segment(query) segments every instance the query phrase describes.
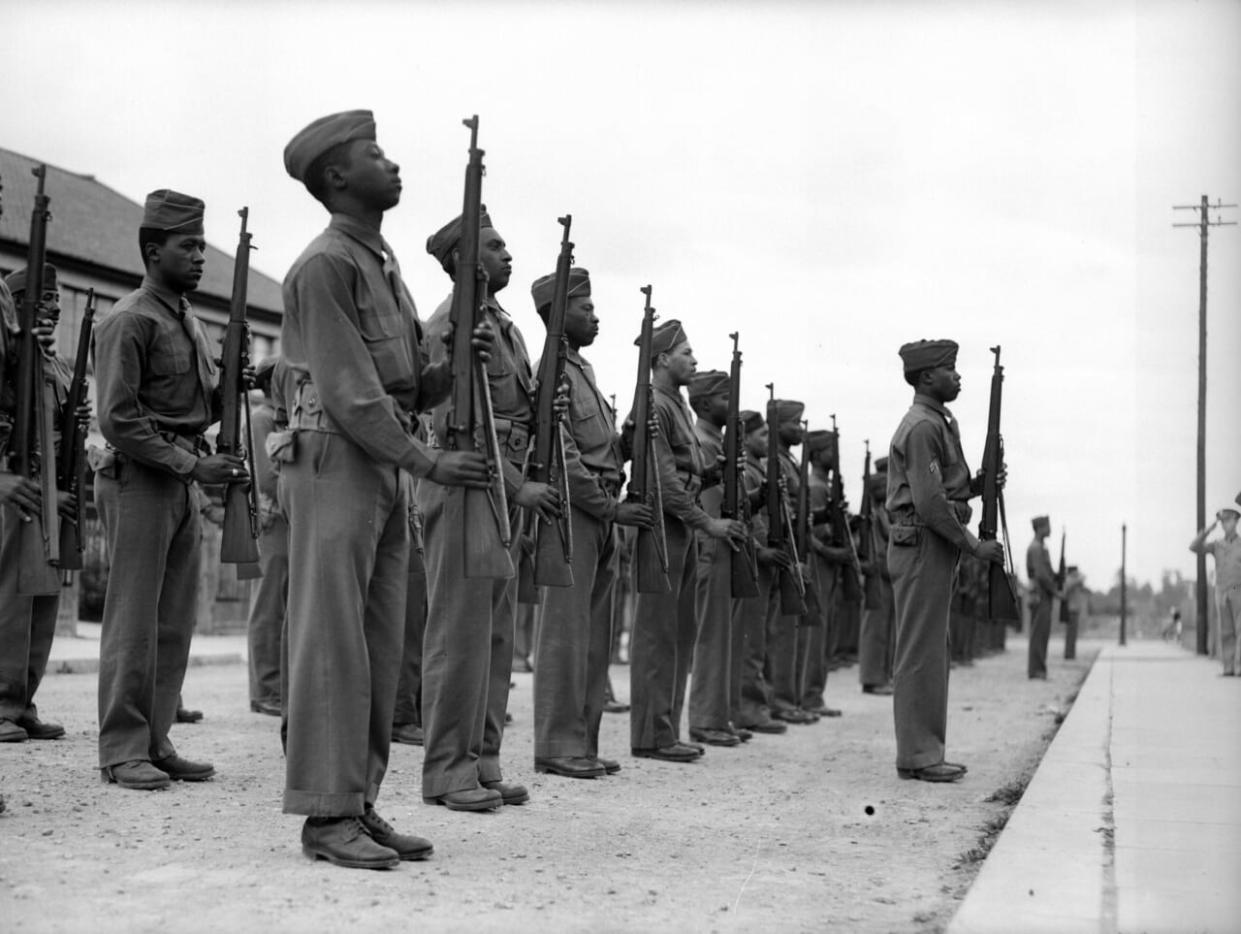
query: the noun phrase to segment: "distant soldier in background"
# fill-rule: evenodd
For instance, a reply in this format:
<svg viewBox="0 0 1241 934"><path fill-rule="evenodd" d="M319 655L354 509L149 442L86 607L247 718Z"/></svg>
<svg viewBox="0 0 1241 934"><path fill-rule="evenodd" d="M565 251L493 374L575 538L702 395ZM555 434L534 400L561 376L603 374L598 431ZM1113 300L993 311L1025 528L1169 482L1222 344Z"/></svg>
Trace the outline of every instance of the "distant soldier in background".
<svg viewBox="0 0 1241 934"><path fill-rule="evenodd" d="M1028 663L1027 672L1030 679L1047 679L1047 650L1050 633L1053 602L1058 594L1055 574L1045 542L1051 530L1048 516L1038 516L1032 520L1034 537L1027 549L1026 564L1030 587L1031 626L1029 636Z"/></svg>
<svg viewBox="0 0 1241 934"><path fill-rule="evenodd" d="M734 747L741 741L730 719L729 701L730 693L732 595L731 548L726 540L721 540L697 531L698 559L697 597L698 631L694 646L689 701L690 739L713 746ZM721 468L724 457L724 432L730 401L729 373L717 370L696 373L689 385L689 400L696 417L694 429L700 445L705 466L703 484L699 498L702 508L713 518L720 518L724 495Z"/></svg>
<svg viewBox="0 0 1241 934"><path fill-rule="evenodd" d="M185 296L197 288L204 268L203 201L174 191L161 189L147 196L138 239L146 272L140 288L121 299L96 326L94 336L99 425L109 451L95 463L95 495L106 536L111 569L103 613L99 682L99 761L104 780L127 788L145 790L167 787L171 780L204 781L215 775L213 765L180 758L167 735L178 709L199 595L201 515L193 485L248 481L245 462L231 455L211 453L203 433L221 414L215 351Z"/></svg>
<svg viewBox="0 0 1241 934"><path fill-rule="evenodd" d="M866 570L866 604L860 623L859 648L859 679L863 693L885 696L892 694L892 665L894 645L894 612L891 576L887 556L890 522L884 503L886 497L888 457L877 459L863 495L869 497L872 509L871 534L871 565Z"/></svg>
<svg viewBox="0 0 1241 934"><path fill-rule="evenodd" d="M836 435L829 430L812 430L805 435L806 455L810 460L808 502L812 515L806 555L800 556L811 568L811 577L819 598L818 612L798 629L798 665L803 677L801 708L812 714L829 717L841 716L841 710L827 706L824 696L834 650L837 623L836 612L840 564L850 560L850 549L833 546L828 506L831 493L830 472L838 466Z"/></svg>
<svg viewBox="0 0 1241 934"><path fill-rule="evenodd" d="M905 381L915 389L913 403L896 430L890 445L886 507L892 521L887 559L892 576L896 618L896 648L894 664L894 721L897 744L897 772L901 778L950 783L964 777L966 767L945 761L949 662L947 641L951 595L956 566L963 550L996 564L1003 561L1003 546L997 541L980 542L965 526L972 514L967 500L981 492L981 474L971 479L962 449L957 423L945 405L959 396L961 379L955 368L958 345L951 340L909 342L900 348Z"/></svg>
<svg viewBox="0 0 1241 934"><path fill-rule="evenodd" d="M1076 565L1069 565L1066 572L1063 597L1066 607L1064 660L1075 660L1076 643L1080 625L1087 609L1087 595L1084 578Z"/></svg>
<svg viewBox="0 0 1241 934"><path fill-rule="evenodd" d="M44 676L54 636L61 588L45 594L18 593L22 515L39 513L40 485L30 477L21 477L9 470L17 395L19 319L15 308L25 296L27 269L15 271L0 283L0 742L19 742L28 739L57 739L66 733L62 724L40 720L34 696ZM73 374L72 365L53 353L55 327L60 315L56 268L47 263L44 268L43 294L37 299L35 336L41 350L39 363L49 402L53 407L57 435ZM72 521L69 494L61 494L62 521ZM37 457L54 457L54 452L38 451Z"/></svg>
<svg viewBox="0 0 1241 934"><path fill-rule="evenodd" d="M1216 565L1216 595L1218 614L1218 633L1217 646L1225 677L1241 675L1241 640L1238 628L1241 623L1241 538L1236 531L1241 513L1241 494L1238 494L1238 507L1228 505L1217 511L1215 521L1197 534L1189 548L1197 554L1209 554L1214 556ZM1205 540L1217 526L1223 527L1223 537L1210 542Z"/></svg>

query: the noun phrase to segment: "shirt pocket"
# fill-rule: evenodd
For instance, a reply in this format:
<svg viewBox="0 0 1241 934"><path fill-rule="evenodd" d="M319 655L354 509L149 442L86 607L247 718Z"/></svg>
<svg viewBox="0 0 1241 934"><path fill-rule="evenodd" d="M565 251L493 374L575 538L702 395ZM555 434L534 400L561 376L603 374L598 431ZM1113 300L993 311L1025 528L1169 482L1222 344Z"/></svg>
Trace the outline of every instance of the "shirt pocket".
<svg viewBox="0 0 1241 934"><path fill-rule="evenodd" d="M191 365L191 353L186 341L178 340L172 335L161 335L153 345L147 361L148 368L152 375L163 377L179 376L189 372Z"/></svg>
<svg viewBox="0 0 1241 934"><path fill-rule="evenodd" d="M361 317L359 328L361 336L376 368L381 383L387 390L407 388L413 383L415 367L415 350L412 344L412 318L408 327L402 320L400 311L393 306L392 310L386 309L376 310Z"/></svg>

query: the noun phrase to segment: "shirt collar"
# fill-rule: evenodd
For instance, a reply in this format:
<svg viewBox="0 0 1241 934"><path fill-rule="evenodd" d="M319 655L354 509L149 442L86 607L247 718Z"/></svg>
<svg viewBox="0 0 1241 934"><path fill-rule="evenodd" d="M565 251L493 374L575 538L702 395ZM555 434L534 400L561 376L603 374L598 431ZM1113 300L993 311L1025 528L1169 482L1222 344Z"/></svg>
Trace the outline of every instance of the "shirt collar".
<svg viewBox="0 0 1241 934"><path fill-rule="evenodd" d="M151 293L179 319L184 316L183 301L189 306L183 295L179 294L158 284L148 275L144 275L141 287Z"/></svg>
<svg viewBox="0 0 1241 934"><path fill-rule="evenodd" d="M952 414L942 403L927 395L920 393L915 393L914 400L914 404L920 404L937 412L944 416L946 420L952 421Z"/></svg>
<svg viewBox="0 0 1241 934"><path fill-rule="evenodd" d="M329 229L339 232L355 240L373 252L383 261L391 258L384 241L379 231L364 224L349 215L338 213L333 213L330 220Z"/></svg>

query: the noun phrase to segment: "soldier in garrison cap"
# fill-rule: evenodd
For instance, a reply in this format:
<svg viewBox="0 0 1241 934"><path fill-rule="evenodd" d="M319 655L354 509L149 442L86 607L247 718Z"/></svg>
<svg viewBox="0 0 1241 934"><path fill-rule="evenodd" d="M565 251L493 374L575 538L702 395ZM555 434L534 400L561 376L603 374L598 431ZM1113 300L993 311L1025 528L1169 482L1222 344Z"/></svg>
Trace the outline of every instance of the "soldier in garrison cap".
<svg viewBox="0 0 1241 934"><path fill-rule="evenodd" d="M103 614L99 682L99 762L105 781L140 790L166 787L170 781L203 781L215 774L212 765L180 758L167 735L179 705L199 590L200 516L193 483L220 484L248 481L245 463L234 455L212 454L203 434L221 415L214 349L186 296L197 288L204 268L203 201L165 188L148 194L138 240L146 271L140 288L121 299L94 329L99 426L109 448L95 463L95 496L105 531L111 568Z"/></svg>
<svg viewBox="0 0 1241 934"><path fill-rule="evenodd" d="M1051 532L1050 520L1046 515L1036 517L1032 520L1033 538L1027 550L1026 559L1027 573L1030 583L1031 628L1028 649L1027 678L1047 680L1046 658L1051 626L1052 611L1054 600L1059 596L1055 574L1045 541Z"/></svg>
<svg viewBox="0 0 1241 934"><path fill-rule="evenodd" d="M734 604L732 626L741 633L742 643L735 651L734 676L736 684L732 694L733 721L743 730L772 734L786 733L787 725L771 716L771 689L766 676L768 605L778 569L788 564L785 552L768 546L769 517L766 512L766 461L769 439L769 430L764 416L758 411L741 412L745 453L743 479L751 510L749 533L754 545L758 569L758 594L754 597L738 599Z"/></svg>
<svg viewBox="0 0 1241 934"><path fill-rule="evenodd" d="M650 509L644 505L620 501L623 466L613 409L596 384L593 368L580 351L595 341L599 327L587 269L572 268L563 330L568 346L565 373L570 387L569 410L563 422L566 472L572 510L573 586L543 588L535 648L534 683L534 753L536 771L574 778L591 778L620 771L619 761L599 756L599 730L605 705L612 638L612 601L616 567L616 526L650 525ZM555 277L553 273L536 280L531 290L536 309L545 322L550 314Z"/></svg>
<svg viewBox="0 0 1241 934"><path fill-rule="evenodd" d="M960 554L964 551L988 561L1002 562L1004 550L998 541L981 542L965 527L971 514L968 500L981 492L982 475L971 478L961 446L958 426L946 406L960 393L960 377L955 368L958 344L947 340L909 342L900 348L905 381L915 389L913 403L899 425L890 444L886 506L892 521L887 559L893 582L896 622L896 643L893 680L897 770L900 777L933 782L955 782L964 776L966 767L945 761L948 673L948 628L953 579Z"/></svg>
<svg viewBox="0 0 1241 934"><path fill-rule="evenodd" d="M307 816L301 834L305 854L351 868L386 868L431 854L430 841L396 832L374 809L387 766L402 651L410 557L409 476L428 486L483 486L488 476L480 454L435 451L416 437L417 413L449 395L452 374L445 363L431 363L417 313L391 247L381 235L382 216L400 202L400 167L378 146L372 112L357 110L322 117L300 131L284 149L285 167L332 216L328 225L295 260L283 284L282 389L296 445L281 466L279 491L289 522L290 583L287 616L286 777L283 810ZM484 353L491 336L481 329L472 336Z"/></svg>
<svg viewBox="0 0 1241 934"><path fill-rule="evenodd" d="M26 513L37 514L40 488L36 480L9 472L9 448L17 398L18 319L15 306L25 298L27 270L22 267L0 282L0 742L18 742L27 739L57 739L66 732L60 724L40 719L34 697L44 675L53 640L60 597L57 575L46 593L34 594L18 588L22 516ZM37 300L35 335L41 348L40 361L45 388L45 403L53 408L55 431L57 436L72 377L72 364L53 353L54 332L60 313L56 268L49 264L45 266L42 294ZM60 493L62 503L69 504L69 493Z"/></svg>
<svg viewBox="0 0 1241 934"><path fill-rule="evenodd" d="M428 611L423 660L423 710L424 750L422 789L424 801L463 811L479 811L528 802L529 793L521 784L504 782L500 759L512 666L518 579L475 580L465 577L465 539L470 533L465 525L463 497L433 484L418 484L417 501L424 520L428 591ZM522 529L522 510L536 510L548 522L558 513L558 499L552 486L523 479L523 468L534 427L534 379L522 334L496 298L512 278L512 255L485 209L480 218L479 260L487 275L483 320L496 337L486 368L513 530ZM464 224L459 216L428 238L426 249L455 281L457 251ZM448 335L452 301L450 293L427 322L433 359L447 359L447 343L436 338ZM432 431L437 439L445 439L451 400L433 409ZM521 535L513 534L512 554L515 567Z"/></svg>
<svg viewBox="0 0 1241 934"><path fill-rule="evenodd" d="M739 732L731 721L730 702L731 646L732 642L731 549L727 543L700 532L696 534L699 553L697 592L698 631L693 650L692 671L688 708L691 740L705 744L728 747L735 746L751 735L749 731ZM705 467L700 504L711 517L720 517L724 494L721 466L724 458L724 432L730 401L729 373L717 370L696 373L689 385L689 402L697 417L694 428L702 451Z"/></svg>
<svg viewBox="0 0 1241 934"><path fill-rule="evenodd" d="M1190 545L1190 549L1197 554L1209 554L1215 557L1216 581L1215 586L1218 614L1218 647L1224 676L1241 676L1241 583L1241 536L1237 533L1238 521L1241 516L1241 494L1237 506L1229 504L1218 510L1213 522L1199 532ZM1208 542L1207 538L1217 526L1222 527L1223 537Z"/></svg>
<svg viewBox="0 0 1241 934"><path fill-rule="evenodd" d="M742 522L710 516L696 501L707 465L681 389L690 384L698 366L685 333L678 320L671 319L658 326L652 334L653 414L659 429L654 441L668 552L670 591L664 594L639 593L631 642L631 751L634 756L676 762L690 762L702 755L702 747L680 742L680 724L697 628L697 544L693 533L699 530L715 539L742 540L747 533Z"/></svg>
<svg viewBox="0 0 1241 934"><path fill-rule="evenodd" d="M869 569L865 567L867 598L861 618L859 636L859 679L863 693L884 696L892 694L892 672L894 641L894 612L891 576L887 561L890 521L885 505L887 482L888 457L877 458L864 495L869 498L871 506L871 560Z"/></svg>

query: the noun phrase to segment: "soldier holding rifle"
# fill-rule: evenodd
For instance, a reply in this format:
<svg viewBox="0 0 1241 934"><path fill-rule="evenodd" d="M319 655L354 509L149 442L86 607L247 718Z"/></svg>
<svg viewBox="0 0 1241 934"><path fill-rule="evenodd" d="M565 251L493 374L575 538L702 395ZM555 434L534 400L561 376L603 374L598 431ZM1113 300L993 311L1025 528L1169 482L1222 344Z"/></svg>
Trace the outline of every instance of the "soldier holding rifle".
<svg viewBox="0 0 1241 934"><path fill-rule="evenodd" d="M17 349L20 328L15 306L26 296L27 269L20 269L0 282L0 742L19 742L28 739L55 739L65 735L63 725L39 719L34 697L45 671L54 635L60 594L59 574L52 574L52 587L45 593L29 593L19 583L21 528L25 517L39 513L41 494L39 482L16 471L9 473L13 440L11 432L16 403ZM60 314L56 269L48 263L44 267L42 294L36 298L36 322L32 337L38 342L39 372L36 377L44 380L45 390L54 393L55 424L61 425L61 411L67 402L72 370L68 362L52 353L55 326ZM61 522L68 522L74 513L65 493L60 495ZM38 451L38 457L51 456L51 452Z"/></svg>
<svg viewBox="0 0 1241 934"><path fill-rule="evenodd" d="M148 194L138 238L146 273L140 288L121 299L96 328L95 339L99 426L109 448L96 460L95 494L106 536L111 572L103 613L99 683L99 760L104 780L131 789L147 790L167 787L170 781L204 781L215 773L211 764L182 759L168 739L186 669L199 590L200 516L192 485L247 482L245 461L233 455L211 454L203 435L221 411L215 353L186 296L198 287L204 267L203 201L165 188Z"/></svg>
<svg viewBox="0 0 1241 934"><path fill-rule="evenodd" d="M431 854L430 841L397 832L374 809L387 766L404 633L410 539L408 485L402 471L441 484L483 486L488 475L481 455L433 451L415 437L416 413L444 397L452 385L448 366L429 364L420 322L391 247L380 234L384 213L400 203L400 170L377 143L372 112L361 109L325 116L304 127L284 149L284 166L332 216L329 223L296 260L285 279L280 386L294 440L281 457L279 492L288 517L290 574L287 634L287 759L283 811L307 816L301 835L305 854L351 868L387 868ZM488 333L474 332L480 349L489 346Z"/></svg>
<svg viewBox="0 0 1241 934"><path fill-rule="evenodd" d="M598 755L599 728L605 702L612 635L612 604L616 562L616 525L649 526L651 512L646 505L619 501L623 470L614 412L595 382L593 368L580 351L595 342L599 328L588 270L575 266L569 273L564 328L567 351L565 373L571 390L564 425L565 461L572 520L572 586L543 588L534 665L534 750L536 771L574 778L591 778L620 770L619 762ZM536 279L530 290L538 313L546 322L551 311L555 274Z"/></svg>
<svg viewBox="0 0 1241 934"><path fill-rule="evenodd" d="M681 388L690 384L698 366L680 321L672 319L653 329L651 343L653 401L652 414L659 427L654 444L667 546L669 591L661 593L639 592L631 644L631 751L633 756L685 763L700 757L702 748L680 742L680 722L697 628L696 594L698 557L694 532L701 531L712 538L740 544L748 533L742 521L712 517L696 503L706 465Z"/></svg>
<svg viewBox="0 0 1241 934"><path fill-rule="evenodd" d="M950 783L964 777L966 767L945 761L948 673L948 625L954 573L962 550L997 564L1004 560L1003 547L998 541L980 541L965 527L972 513L967 501L982 492L982 473L971 479L961 446L959 428L945 405L959 396L961 379L955 368L958 344L947 340L909 342L900 348L905 381L915 389L914 401L895 432L890 447L886 506L891 519L888 561L893 583L896 620L894 707L898 773L901 778Z"/></svg>

